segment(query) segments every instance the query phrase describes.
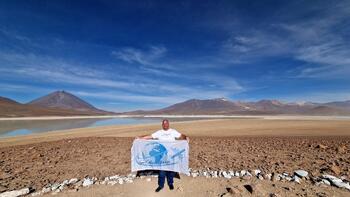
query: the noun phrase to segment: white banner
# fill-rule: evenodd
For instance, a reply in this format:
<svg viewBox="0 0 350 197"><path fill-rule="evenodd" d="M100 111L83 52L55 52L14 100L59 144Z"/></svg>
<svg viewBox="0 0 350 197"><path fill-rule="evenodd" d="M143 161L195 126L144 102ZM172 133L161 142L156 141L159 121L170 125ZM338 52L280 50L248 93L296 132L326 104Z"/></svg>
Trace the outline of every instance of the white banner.
<svg viewBox="0 0 350 197"><path fill-rule="evenodd" d="M185 140L167 141L153 140L135 139L131 151L131 171L150 170L159 170L172 171L181 173L188 174L189 170L189 146L187 141Z"/></svg>

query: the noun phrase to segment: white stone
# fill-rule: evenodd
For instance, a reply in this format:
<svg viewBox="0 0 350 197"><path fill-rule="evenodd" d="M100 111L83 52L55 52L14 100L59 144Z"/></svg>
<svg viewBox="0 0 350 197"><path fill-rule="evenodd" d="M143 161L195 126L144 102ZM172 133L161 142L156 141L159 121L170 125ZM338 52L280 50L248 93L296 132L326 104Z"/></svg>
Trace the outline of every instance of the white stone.
<svg viewBox="0 0 350 197"><path fill-rule="evenodd" d="M270 180L271 180L272 176L272 174L268 173L270 174L266 174L267 179Z"/></svg>
<svg viewBox="0 0 350 197"><path fill-rule="evenodd" d="M327 179L333 184L337 183L341 183L342 181L342 180L334 176L330 175L322 175L322 178Z"/></svg>
<svg viewBox="0 0 350 197"><path fill-rule="evenodd" d="M293 177L293 181L299 183L300 185L301 181L301 180L298 176L294 175Z"/></svg>
<svg viewBox="0 0 350 197"><path fill-rule="evenodd" d="M203 176L208 177L208 174L205 170L203 173Z"/></svg>
<svg viewBox="0 0 350 197"><path fill-rule="evenodd" d="M73 178L69 180L68 184L74 184L79 181L78 180L77 178Z"/></svg>
<svg viewBox="0 0 350 197"><path fill-rule="evenodd" d="M255 176L258 176L261 172L261 170L257 169L253 171Z"/></svg>
<svg viewBox="0 0 350 197"><path fill-rule="evenodd" d="M63 184L62 183L58 189L60 190L63 190L65 185Z"/></svg>
<svg viewBox="0 0 350 197"><path fill-rule="evenodd" d="M117 181L108 181L107 184L110 185L114 185L118 183Z"/></svg>
<svg viewBox="0 0 350 197"><path fill-rule="evenodd" d="M93 185L94 182L92 182L94 181L88 178L85 178L83 182L83 187L87 187Z"/></svg>
<svg viewBox="0 0 350 197"><path fill-rule="evenodd" d="M60 187L60 184L58 183L54 183L51 187L51 191L54 191Z"/></svg>
<svg viewBox="0 0 350 197"><path fill-rule="evenodd" d="M69 184L69 180L64 180L61 185L68 185Z"/></svg>
<svg viewBox="0 0 350 197"><path fill-rule="evenodd" d="M194 178L198 176L199 174L197 172L193 172L195 173L192 173L192 177Z"/></svg>
<svg viewBox="0 0 350 197"><path fill-rule="evenodd" d="M332 184L326 179L322 179L321 183L325 184L329 186Z"/></svg>
<svg viewBox="0 0 350 197"><path fill-rule="evenodd" d="M39 196L43 194L41 191L37 191L39 192L32 193L31 196Z"/></svg>
<svg viewBox="0 0 350 197"><path fill-rule="evenodd" d="M336 183L332 183L337 187L341 188L345 188L349 190L350 190L350 186L349 183L341 182L334 182Z"/></svg>
<svg viewBox="0 0 350 197"><path fill-rule="evenodd" d="M30 192L29 188L23 188L25 189L10 191L4 192L0 194L0 197L15 197L25 195L29 193Z"/></svg>
<svg viewBox="0 0 350 197"><path fill-rule="evenodd" d="M304 170L297 170L293 172L300 177L307 177L308 176L308 172Z"/></svg>
<svg viewBox="0 0 350 197"><path fill-rule="evenodd" d="M43 188L41 192L43 193L47 193L51 191L51 188L50 187L47 187Z"/></svg>
<svg viewBox="0 0 350 197"><path fill-rule="evenodd" d="M110 175L109 180L118 179L121 177L118 175L113 175L115 176L111 176Z"/></svg>
<svg viewBox="0 0 350 197"><path fill-rule="evenodd" d="M245 175L246 175L247 171L245 170L241 170L240 175L241 177Z"/></svg>
<svg viewBox="0 0 350 197"><path fill-rule="evenodd" d="M287 176L284 178L288 181L292 181L293 179L291 177Z"/></svg>
<svg viewBox="0 0 350 197"><path fill-rule="evenodd" d="M235 173L236 178L237 177L241 176L240 175L240 174L237 170Z"/></svg>
<svg viewBox="0 0 350 197"><path fill-rule="evenodd" d="M223 174L224 178L230 179L231 177L231 175L225 171L223 171Z"/></svg>

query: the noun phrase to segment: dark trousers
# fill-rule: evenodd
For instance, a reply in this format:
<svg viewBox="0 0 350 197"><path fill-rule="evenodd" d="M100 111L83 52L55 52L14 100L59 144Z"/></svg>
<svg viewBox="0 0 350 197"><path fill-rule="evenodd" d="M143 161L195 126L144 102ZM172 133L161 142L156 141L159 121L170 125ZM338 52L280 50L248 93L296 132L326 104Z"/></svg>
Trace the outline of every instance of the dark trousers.
<svg viewBox="0 0 350 197"><path fill-rule="evenodd" d="M176 173L177 172L169 171L159 171L158 182L158 186L160 187L164 187L165 179L166 176L167 180L169 186L172 185L173 185L173 179Z"/></svg>

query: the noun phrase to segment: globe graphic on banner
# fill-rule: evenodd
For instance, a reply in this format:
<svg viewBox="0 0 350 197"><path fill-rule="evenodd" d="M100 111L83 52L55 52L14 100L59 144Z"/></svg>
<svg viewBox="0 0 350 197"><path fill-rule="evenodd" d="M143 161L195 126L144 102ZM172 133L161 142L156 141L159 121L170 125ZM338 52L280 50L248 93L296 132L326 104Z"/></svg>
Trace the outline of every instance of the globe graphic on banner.
<svg viewBox="0 0 350 197"><path fill-rule="evenodd" d="M162 159L167 155L167 150L162 144L158 143L151 143L153 144L148 144L148 146L146 146L149 151L148 150L148 154L152 159L152 163L157 164L161 164ZM151 149L148 149L149 148Z"/></svg>
<svg viewBox="0 0 350 197"><path fill-rule="evenodd" d="M144 146L144 150L142 152L142 160L144 165L159 165L164 164L166 157L168 153L168 152L164 145L161 144L157 142L151 142L153 143L149 143Z"/></svg>

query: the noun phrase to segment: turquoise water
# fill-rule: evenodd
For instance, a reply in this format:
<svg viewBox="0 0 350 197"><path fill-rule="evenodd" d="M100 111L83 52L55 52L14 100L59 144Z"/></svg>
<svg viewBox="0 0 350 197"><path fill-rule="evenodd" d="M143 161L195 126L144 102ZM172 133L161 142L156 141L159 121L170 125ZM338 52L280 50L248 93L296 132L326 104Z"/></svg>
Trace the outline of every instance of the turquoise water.
<svg viewBox="0 0 350 197"><path fill-rule="evenodd" d="M115 125L130 125L139 124L156 123L161 122L161 118L111 118L107 119L76 119L54 120L4 120L0 121L0 137L5 137L22 135L26 135L36 133L41 133L53 131L70 129L79 128L85 128L102 126Z"/></svg>

